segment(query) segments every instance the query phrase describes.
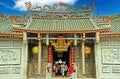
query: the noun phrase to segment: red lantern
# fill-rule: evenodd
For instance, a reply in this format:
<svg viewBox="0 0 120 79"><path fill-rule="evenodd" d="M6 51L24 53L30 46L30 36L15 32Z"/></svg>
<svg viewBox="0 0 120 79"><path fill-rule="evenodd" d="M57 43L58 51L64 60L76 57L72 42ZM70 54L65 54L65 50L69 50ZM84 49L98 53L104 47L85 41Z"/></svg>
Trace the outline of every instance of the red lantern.
<svg viewBox="0 0 120 79"><path fill-rule="evenodd" d="M85 46L85 51L84 49L85 54L85 58L88 58L89 54L90 56L91 48L87 46Z"/></svg>

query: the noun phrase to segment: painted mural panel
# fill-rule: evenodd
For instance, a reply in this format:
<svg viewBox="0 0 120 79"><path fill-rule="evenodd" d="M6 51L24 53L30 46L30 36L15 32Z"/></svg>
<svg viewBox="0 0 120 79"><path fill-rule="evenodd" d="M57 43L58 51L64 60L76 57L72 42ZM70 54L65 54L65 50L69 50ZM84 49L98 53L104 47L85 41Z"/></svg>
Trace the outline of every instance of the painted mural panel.
<svg viewBox="0 0 120 79"><path fill-rule="evenodd" d="M0 65L11 64L20 64L21 54L20 56L21 50L22 49L16 48L17 49L10 48L6 48L6 49L4 48L0 48Z"/></svg>
<svg viewBox="0 0 120 79"><path fill-rule="evenodd" d="M105 48L107 49L103 48L102 51L102 63L105 64L120 64L120 49L111 49L107 48L109 49Z"/></svg>

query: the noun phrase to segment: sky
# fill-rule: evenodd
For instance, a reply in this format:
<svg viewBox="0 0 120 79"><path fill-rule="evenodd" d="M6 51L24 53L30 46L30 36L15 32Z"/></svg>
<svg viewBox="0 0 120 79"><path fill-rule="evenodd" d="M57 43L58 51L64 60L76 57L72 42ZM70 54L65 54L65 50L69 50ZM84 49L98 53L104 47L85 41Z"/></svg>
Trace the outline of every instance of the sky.
<svg viewBox="0 0 120 79"><path fill-rule="evenodd" d="M90 3L91 1L96 3L95 8L93 14L94 15L96 15L107 16L120 14L120 0L0 0L0 14L16 15L22 15L26 13L27 11L27 9L25 5L25 2L29 1L33 4L31 5L38 5L42 6L46 4L49 5L56 4L54 3L59 3L60 1L67 4L75 6L80 6L84 4L89 7L90 5Z"/></svg>

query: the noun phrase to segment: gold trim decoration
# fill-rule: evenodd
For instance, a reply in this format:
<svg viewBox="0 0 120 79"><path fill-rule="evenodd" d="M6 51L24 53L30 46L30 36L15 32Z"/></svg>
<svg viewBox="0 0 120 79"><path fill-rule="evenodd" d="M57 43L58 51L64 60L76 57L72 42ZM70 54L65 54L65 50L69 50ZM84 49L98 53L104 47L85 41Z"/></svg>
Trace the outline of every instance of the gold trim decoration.
<svg viewBox="0 0 120 79"><path fill-rule="evenodd" d="M62 36L58 36L57 41L56 40L52 41L50 41L53 46L54 46L55 50L55 51L59 52L63 52L67 51L69 46L72 42L72 40L67 40Z"/></svg>

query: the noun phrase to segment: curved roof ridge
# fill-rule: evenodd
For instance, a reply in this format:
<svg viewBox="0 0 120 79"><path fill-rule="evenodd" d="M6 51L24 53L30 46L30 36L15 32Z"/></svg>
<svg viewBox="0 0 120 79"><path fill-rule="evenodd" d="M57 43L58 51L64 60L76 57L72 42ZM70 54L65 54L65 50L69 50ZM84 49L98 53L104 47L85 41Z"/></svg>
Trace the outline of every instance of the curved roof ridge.
<svg viewBox="0 0 120 79"><path fill-rule="evenodd" d="M33 19L31 15L29 22L28 21L25 28L27 29L27 26L28 28L31 23Z"/></svg>
<svg viewBox="0 0 120 79"><path fill-rule="evenodd" d="M97 26L91 18L89 16L89 18L91 22L95 27L95 28L99 28Z"/></svg>

